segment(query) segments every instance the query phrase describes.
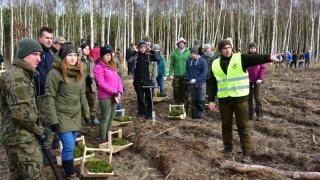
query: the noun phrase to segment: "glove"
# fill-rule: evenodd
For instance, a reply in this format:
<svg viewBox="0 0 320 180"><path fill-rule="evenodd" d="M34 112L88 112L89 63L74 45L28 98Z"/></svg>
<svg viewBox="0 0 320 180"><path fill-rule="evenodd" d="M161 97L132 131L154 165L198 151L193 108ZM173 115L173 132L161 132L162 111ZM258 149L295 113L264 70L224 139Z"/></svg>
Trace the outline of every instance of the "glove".
<svg viewBox="0 0 320 180"><path fill-rule="evenodd" d="M59 131L60 127L60 126L57 122L56 124L50 125L50 129L54 132L55 132Z"/></svg>
<svg viewBox="0 0 320 180"><path fill-rule="evenodd" d="M164 82L167 78L165 75L163 78Z"/></svg>
<svg viewBox="0 0 320 180"><path fill-rule="evenodd" d="M258 84L262 83L262 79L261 81L260 79L255 82Z"/></svg>
<svg viewBox="0 0 320 180"><path fill-rule="evenodd" d="M48 136L48 131L46 129L42 132L44 133L38 137L41 142L45 142L47 140Z"/></svg>
<svg viewBox="0 0 320 180"><path fill-rule="evenodd" d="M120 93L120 92L117 92L113 94L115 95L113 96L118 97Z"/></svg>
<svg viewBox="0 0 320 180"><path fill-rule="evenodd" d="M189 82L191 83L195 83L196 81L196 79L193 79Z"/></svg>
<svg viewBox="0 0 320 180"><path fill-rule="evenodd" d="M85 118L85 124L88 125L89 125L90 121L90 119L89 118Z"/></svg>
<svg viewBox="0 0 320 180"><path fill-rule="evenodd" d="M276 63L279 62L280 62L280 59L279 61L278 56L280 56L280 54L271 54L270 57L271 60Z"/></svg>
<svg viewBox="0 0 320 180"><path fill-rule="evenodd" d="M174 80L174 77L172 76L169 77L171 78L169 79Z"/></svg>

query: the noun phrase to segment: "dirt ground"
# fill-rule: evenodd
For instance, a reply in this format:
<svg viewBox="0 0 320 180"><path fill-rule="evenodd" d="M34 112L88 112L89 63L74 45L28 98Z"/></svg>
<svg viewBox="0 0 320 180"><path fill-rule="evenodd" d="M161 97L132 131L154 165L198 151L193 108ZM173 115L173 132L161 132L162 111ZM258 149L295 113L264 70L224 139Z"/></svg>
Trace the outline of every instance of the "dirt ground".
<svg viewBox="0 0 320 180"><path fill-rule="evenodd" d="M292 179L280 175L262 172L246 173L241 173L221 168L221 164L224 160L222 153L223 147L221 129L221 119L218 111L212 112L207 109L205 120L191 119L191 109L184 120L168 120L169 104L174 104L172 93L171 81L167 80L165 84L167 96L166 100L154 104L156 115L156 121L154 126L150 120L136 119L137 110L136 97L132 84L132 78L125 76L124 81L126 91L123 100L123 106L125 110L125 115L130 115L133 119L133 123L119 127L114 127L113 130L122 129L123 137L134 143L132 147L113 155L112 160L115 175L107 179L113 180L194 180L227 179ZM320 82L319 65L309 69L275 69L275 65L268 65L262 92L264 115L262 122L250 121L251 132L254 149L252 156L253 164L266 166L282 170L320 172L320 138L320 117L320 107L319 102ZM99 141L98 136L98 126L90 125L81 127L80 133L85 136L85 140L94 147L98 147ZM0 179L8 179L9 173L7 166L7 159L4 148L0 144ZM240 162L242 155L236 126L234 124L234 143L235 161ZM45 169L47 180L56 179L49 165ZM108 154L97 152L97 156L108 158ZM75 166L76 172L80 177L80 166ZM64 175L63 171L60 166L56 166L57 170ZM81 179L105 179L107 178L87 178L81 177Z"/></svg>

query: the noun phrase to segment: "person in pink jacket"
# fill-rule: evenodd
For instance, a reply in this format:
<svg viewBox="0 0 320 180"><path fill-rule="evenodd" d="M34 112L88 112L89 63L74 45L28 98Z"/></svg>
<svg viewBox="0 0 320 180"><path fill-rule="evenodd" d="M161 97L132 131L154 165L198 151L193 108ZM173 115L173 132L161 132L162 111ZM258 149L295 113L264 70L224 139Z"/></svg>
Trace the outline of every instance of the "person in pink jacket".
<svg viewBox="0 0 320 180"><path fill-rule="evenodd" d="M262 103L261 100L261 88L264 78L266 71L266 66L265 64L261 64L259 65L258 65L247 68L249 74L250 86L249 100L248 101L249 108L253 109L253 98L254 98L256 106L256 113L257 121L261 121L263 117ZM249 45L249 50L248 54L257 54L257 52L256 43L252 42ZM252 120L252 116L249 115L249 120Z"/></svg>
<svg viewBox="0 0 320 180"><path fill-rule="evenodd" d="M95 66L94 70L94 74L95 78L98 88L98 94L97 92L101 113L101 120L99 125L99 129L100 139L102 143L107 142L108 138L107 135L108 131L112 131L112 121L114 117L117 103L115 100L116 98L119 99L123 93L123 89L122 82L117 72L116 63L112 55L112 51L109 46L105 46L100 48L100 62Z"/></svg>

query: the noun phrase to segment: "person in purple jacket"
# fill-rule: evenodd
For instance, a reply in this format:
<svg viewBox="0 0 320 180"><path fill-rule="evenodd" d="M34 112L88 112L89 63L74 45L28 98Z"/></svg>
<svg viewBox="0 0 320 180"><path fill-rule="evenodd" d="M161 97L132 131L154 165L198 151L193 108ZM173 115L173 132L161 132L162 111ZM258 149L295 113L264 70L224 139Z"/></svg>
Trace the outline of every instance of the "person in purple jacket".
<svg viewBox="0 0 320 180"><path fill-rule="evenodd" d="M254 96L256 107L256 113L257 121L261 121L263 116L262 104L261 99L261 87L266 71L266 66L265 64L262 64L258 65L247 68L249 75L250 85L250 89L248 102L249 108L253 106L253 98ZM252 42L249 45L249 50L248 54L257 54L257 52L256 43ZM253 119L248 119L251 120Z"/></svg>
<svg viewBox="0 0 320 180"><path fill-rule="evenodd" d="M123 88L121 79L117 72L116 63L112 55L112 49L110 49L110 46L105 46L100 48L100 62L95 66L94 71L94 75L98 89L98 94L97 92L101 113L101 120L99 126L99 131L101 143L108 142L108 131L112 131L112 121L115 115L115 112L117 104L115 98L121 99L120 98L123 93Z"/></svg>

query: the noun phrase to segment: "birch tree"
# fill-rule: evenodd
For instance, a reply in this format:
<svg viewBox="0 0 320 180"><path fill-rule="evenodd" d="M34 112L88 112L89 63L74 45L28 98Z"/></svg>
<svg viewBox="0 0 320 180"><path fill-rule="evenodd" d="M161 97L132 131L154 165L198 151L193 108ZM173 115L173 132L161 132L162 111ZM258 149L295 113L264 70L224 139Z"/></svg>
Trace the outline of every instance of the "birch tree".
<svg viewBox="0 0 320 180"><path fill-rule="evenodd" d="M146 20L145 18L146 24L145 23L146 27L145 34L147 37L149 34L149 8L150 4L149 0L146 0Z"/></svg>
<svg viewBox="0 0 320 180"><path fill-rule="evenodd" d="M55 29L55 33L54 33L56 38L57 35L58 37L59 29L59 18L58 14L59 10L58 3L59 5L59 0L55 0L55 24L56 28Z"/></svg>
<svg viewBox="0 0 320 180"><path fill-rule="evenodd" d="M90 46L93 47L94 45L94 26L93 22L94 18L94 10L93 5L95 1L96 0L92 0L88 1L90 2Z"/></svg>
<svg viewBox="0 0 320 180"><path fill-rule="evenodd" d="M13 30L14 19L14 15L13 10L14 12L13 4L13 0L10 0L10 20L11 18L10 27L10 61L12 65L14 58L14 45Z"/></svg>
<svg viewBox="0 0 320 180"><path fill-rule="evenodd" d="M274 8L273 23L272 39L271 48L271 53L273 53L277 52L277 36L276 38L277 34L277 24L278 8L278 0L274 0Z"/></svg>
<svg viewBox="0 0 320 180"><path fill-rule="evenodd" d="M4 26L3 19L3 11L2 13L3 7L2 0L0 0L0 54L3 55L4 55L3 50L4 35L3 26Z"/></svg>
<svg viewBox="0 0 320 180"><path fill-rule="evenodd" d="M103 44L104 46L105 38L105 0L100 0L101 8L101 17L102 15L101 20L101 42L100 42L102 47Z"/></svg>
<svg viewBox="0 0 320 180"><path fill-rule="evenodd" d="M80 15L79 22L80 20L79 25L79 32L80 38L81 40L84 36L83 35L83 8L81 8L85 6L84 5L83 0L79 0L81 1L78 3L80 3L79 8L80 6L80 10L79 17Z"/></svg>
<svg viewBox="0 0 320 180"><path fill-rule="evenodd" d="M311 27L311 31L310 44L311 55L314 62L315 64L317 61L318 60L314 58L314 35L315 23L315 19L318 13L318 3L315 3L314 0L310 0L311 3L310 10Z"/></svg>

